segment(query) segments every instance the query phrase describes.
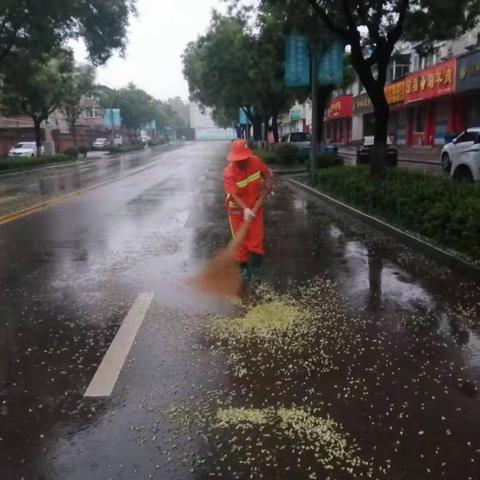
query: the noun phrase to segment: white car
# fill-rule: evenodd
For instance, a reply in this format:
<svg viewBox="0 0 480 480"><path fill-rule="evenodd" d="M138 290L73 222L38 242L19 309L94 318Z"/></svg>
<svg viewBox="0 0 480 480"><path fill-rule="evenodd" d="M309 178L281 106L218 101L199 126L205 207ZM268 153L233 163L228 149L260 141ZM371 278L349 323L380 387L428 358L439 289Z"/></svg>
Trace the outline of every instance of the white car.
<svg viewBox="0 0 480 480"><path fill-rule="evenodd" d="M441 153L441 162L443 170L450 171L451 178L467 181L480 181L480 127L468 128L452 141L444 146Z"/></svg>
<svg viewBox="0 0 480 480"><path fill-rule="evenodd" d="M100 151L107 150L109 143L107 138L97 138L94 142L92 146L92 149L98 151Z"/></svg>
<svg viewBox="0 0 480 480"><path fill-rule="evenodd" d="M37 147L36 142L19 142L13 147L9 150L8 155L10 157L33 157L37 156ZM44 149L45 148L41 147L40 154L44 154Z"/></svg>
<svg viewBox="0 0 480 480"><path fill-rule="evenodd" d="M288 143L292 143L302 149L311 147L311 137L310 133L304 132L292 132L282 137L281 142Z"/></svg>

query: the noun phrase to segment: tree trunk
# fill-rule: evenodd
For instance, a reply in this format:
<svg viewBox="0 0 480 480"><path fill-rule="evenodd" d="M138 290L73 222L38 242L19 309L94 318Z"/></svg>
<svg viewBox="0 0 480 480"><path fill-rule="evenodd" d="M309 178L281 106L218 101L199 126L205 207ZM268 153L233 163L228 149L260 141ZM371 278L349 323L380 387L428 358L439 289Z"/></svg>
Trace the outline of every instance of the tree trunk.
<svg viewBox="0 0 480 480"><path fill-rule="evenodd" d="M274 113L272 117L272 125L274 140L275 143L278 143L279 141L278 120L278 114L276 113Z"/></svg>
<svg viewBox="0 0 480 480"><path fill-rule="evenodd" d="M71 125L71 130L73 145L76 149L77 143L77 132L76 125L77 124L73 123Z"/></svg>
<svg viewBox="0 0 480 480"><path fill-rule="evenodd" d="M253 127L253 140L256 142L260 142L262 139L262 120L261 116L256 115L254 116Z"/></svg>
<svg viewBox="0 0 480 480"><path fill-rule="evenodd" d="M382 88L382 95L383 99L379 99L373 103L376 123L375 124L374 153L370 162L370 172L373 178L383 179L386 173L388 149L387 146L388 128L389 116L389 107Z"/></svg>
<svg viewBox="0 0 480 480"><path fill-rule="evenodd" d="M330 98L334 88L331 84L330 86L323 86L318 88L318 97L317 120L318 124L317 131L317 139L320 145L322 144L323 140L324 123L325 115Z"/></svg>
<svg viewBox="0 0 480 480"><path fill-rule="evenodd" d="M269 118L271 118L267 115L265 115L264 118L264 134L263 139L266 145L268 145L268 140L269 122Z"/></svg>
<svg viewBox="0 0 480 480"><path fill-rule="evenodd" d="M37 152L37 156L41 156L42 138L42 134L41 127L42 119L35 116L32 116L33 124L34 122L35 137Z"/></svg>

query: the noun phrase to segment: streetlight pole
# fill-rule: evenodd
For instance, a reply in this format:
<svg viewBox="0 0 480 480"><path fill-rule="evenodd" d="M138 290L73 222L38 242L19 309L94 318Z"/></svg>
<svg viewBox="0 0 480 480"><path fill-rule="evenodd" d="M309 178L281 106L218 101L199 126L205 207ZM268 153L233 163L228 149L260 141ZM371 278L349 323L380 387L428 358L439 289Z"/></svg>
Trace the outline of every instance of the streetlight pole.
<svg viewBox="0 0 480 480"><path fill-rule="evenodd" d="M310 176L312 181L317 168L318 144L318 106L317 69L317 47L316 42L312 39L311 46L311 86L312 90L311 94L312 98L312 123L310 161Z"/></svg>

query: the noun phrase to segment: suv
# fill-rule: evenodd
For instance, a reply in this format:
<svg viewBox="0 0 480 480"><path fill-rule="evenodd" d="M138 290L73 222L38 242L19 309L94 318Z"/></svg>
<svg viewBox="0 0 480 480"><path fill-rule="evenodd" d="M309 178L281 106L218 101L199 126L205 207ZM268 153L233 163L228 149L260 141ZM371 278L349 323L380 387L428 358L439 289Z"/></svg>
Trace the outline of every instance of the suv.
<svg viewBox="0 0 480 480"><path fill-rule="evenodd" d="M282 137L281 142L286 143L292 143L302 149L311 147L311 137L310 133L304 132L292 132Z"/></svg>
<svg viewBox="0 0 480 480"><path fill-rule="evenodd" d="M441 154L441 160L442 168L446 171L450 171L451 177L455 179L470 181L480 181L480 127L476 127L467 129L450 142L443 147Z"/></svg>

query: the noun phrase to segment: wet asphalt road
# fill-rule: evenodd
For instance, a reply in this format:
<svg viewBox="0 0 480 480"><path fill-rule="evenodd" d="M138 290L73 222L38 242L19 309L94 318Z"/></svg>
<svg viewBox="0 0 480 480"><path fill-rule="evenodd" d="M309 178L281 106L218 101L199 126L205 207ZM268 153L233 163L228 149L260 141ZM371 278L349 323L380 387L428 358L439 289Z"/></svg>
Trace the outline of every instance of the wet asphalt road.
<svg viewBox="0 0 480 480"><path fill-rule="evenodd" d="M228 467L229 455L217 442L205 441L198 426L180 430L166 410L188 403L194 411L213 392L233 392L236 403L248 400L264 407L270 402L290 402L289 396L270 388L270 378L258 377L247 385L233 378L222 357L203 342L203 329L213 315L235 313L239 306L198 297L186 288L184 280L229 239L220 180L226 144L201 142L170 151L129 158L130 165L147 168L28 217L0 226L0 479L149 479L260 478L313 479L309 472L290 475L287 470L240 472ZM294 393L320 406L358 442L362 457L371 459L375 467L369 478L410 479L480 479L480 407L478 384L480 365L479 287L460 272L453 272L388 237L279 181L276 195L268 206L266 280L281 295L319 275L334 280L355 322L354 354L338 359L338 369L311 382L308 394ZM140 292L154 292L153 304L143 323L111 397L103 400L83 399L83 394L130 307ZM84 176L70 170L48 172L48 195L56 195L66 190L111 179L122 170L121 165L90 165ZM0 178L0 190L17 196L14 179ZM42 196L39 180L31 179L29 203ZM358 478L353 474L332 472L317 478ZM23 203L12 200L2 213L9 213ZM221 468L211 459L226 458Z"/></svg>

